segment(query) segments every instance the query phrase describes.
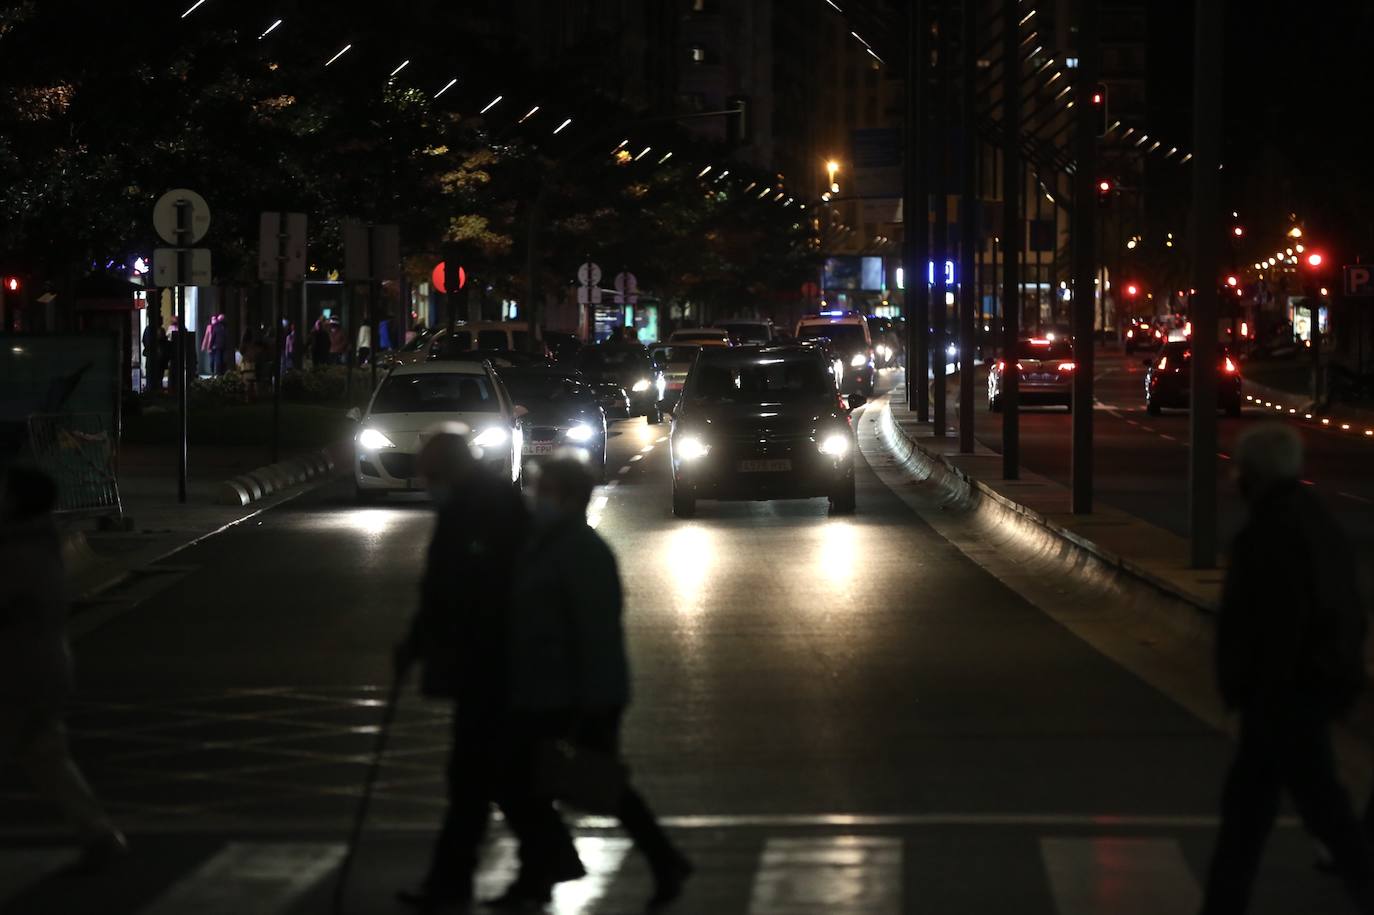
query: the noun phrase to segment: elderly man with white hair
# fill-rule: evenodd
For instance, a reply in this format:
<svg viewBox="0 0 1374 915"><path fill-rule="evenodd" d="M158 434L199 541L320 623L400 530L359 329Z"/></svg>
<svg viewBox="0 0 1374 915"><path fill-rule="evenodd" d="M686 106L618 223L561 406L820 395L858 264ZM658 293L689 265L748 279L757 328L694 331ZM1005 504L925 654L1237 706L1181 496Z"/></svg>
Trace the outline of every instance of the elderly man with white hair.
<svg viewBox="0 0 1374 915"><path fill-rule="evenodd" d="M1337 776L1330 731L1333 721L1348 711L1362 689L1365 622L1353 549L1333 517L1301 479L1303 451L1298 433L1286 423L1264 423L1247 430L1238 439L1231 456L1236 482L1249 507L1249 517L1234 541L1217 626L1218 685L1228 706L1240 713L1237 753L1224 788L1222 821L1209 875L1204 915L1238 915L1246 910L1261 855L1286 788L1307 829L1330 850L1332 862L1362 912L1374 913L1374 875L1366 840L1347 793Z"/></svg>

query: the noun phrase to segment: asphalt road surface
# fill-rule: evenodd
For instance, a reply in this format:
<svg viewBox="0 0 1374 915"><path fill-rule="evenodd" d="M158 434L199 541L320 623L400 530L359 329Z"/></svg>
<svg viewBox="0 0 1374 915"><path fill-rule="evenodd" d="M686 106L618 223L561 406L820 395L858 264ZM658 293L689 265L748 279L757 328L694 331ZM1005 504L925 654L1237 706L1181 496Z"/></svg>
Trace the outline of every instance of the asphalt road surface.
<svg viewBox="0 0 1374 915"><path fill-rule="evenodd" d="M1229 742L1026 602L935 532L914 507L861 465L857 516L829 519L824 501L706 504L690 523L671 518L666 429L635 420L614 425L611 484L598 490L592 514L621 559L636 694L625 749L644 793L697 864L698 873L675 912L765 915L884 915L901 912L1042 915L1191 915L1196 909ZM394 644L412 609L431 517L423 502L356 507L343 481L313 491L186 551L109 600L108 621L77 643L81 697L72 719L76 751L97 789L128 829L136 851L120 869L91 879L47 876L71 855L49 813L9 776L0 786L0 896L14 913L324 913L374 737ZM390 895L420 876L442 802L446 709L408 693L400 710L350 896L351 913L397 912ZM636 912L650 885L644 865L608 823L584 818L577 835L592 876L558 891L556 913ZM1312 848L1298 829L1281 827L1270 847L1256 912L1348 912L1335 885L1311 869ZM488 891L510 877L513 849L499 831L482 878ZM1104 441L1122 451L1144 447L1151 434L1104 415ZM1061 417L1028 418L1028 447L1036 455Z"/></svg>
<svg viewBox="0 0 1374 915"><path fill-rule="evenodd" d="M1147 415L1144 405L1145 354L1126 356L1119 352L1098 351L1095 390L1098 405L1094 415L1095 496L1102 501L1186 538L1188 531L1188 410L1165 410L1158 416ZM1307 451L1306 478L1355 539L1362 554L1374 562L1374 440L1358 431L1344 431L1299 421ZM1037 406L1021 410L1021 452L1023 467L1066 485L1070 482L1071 418L1063 407ZM1240 418L1228 418L1219 412L1219 527L1224 545L1243 520L1243 506L1230 483L1227 463L1235 438L1244 428L1260 420L1293 421L1247 404ZM976 435L981 444L1001 452L1002 417L987 410L985 389L977 395Z"/></svg>

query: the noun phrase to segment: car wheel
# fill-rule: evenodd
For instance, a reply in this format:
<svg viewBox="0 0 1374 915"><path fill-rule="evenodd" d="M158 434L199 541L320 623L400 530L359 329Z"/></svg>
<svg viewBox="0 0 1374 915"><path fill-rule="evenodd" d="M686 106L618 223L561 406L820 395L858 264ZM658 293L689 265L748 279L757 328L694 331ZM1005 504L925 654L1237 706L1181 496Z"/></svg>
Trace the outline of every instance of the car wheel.
<svg viewBox="0 0 1374 915"><path fill-rule="evenodd" d="M839 486L837 490L829 499L830 507L830 514L836 516L853 515L856 510L856 491L854 478L851 474Z"/></svg>
<svg viewBox="0 0 1374 915"><path fill-rule="evenodd" d="M673 515L678 518L688 519L694 517L696 510L696 500L694 495L688 490L680 486L675 482L673 487L672 504Z"/></svg>
<svg viewBox="0 0 1374 915"><path fill-rule="evenodd" d="M1147 401L1146 409L1148 414L1154 416L1159 416L1161 413L1161 407L1156 403L1152 401Z"/></svg>

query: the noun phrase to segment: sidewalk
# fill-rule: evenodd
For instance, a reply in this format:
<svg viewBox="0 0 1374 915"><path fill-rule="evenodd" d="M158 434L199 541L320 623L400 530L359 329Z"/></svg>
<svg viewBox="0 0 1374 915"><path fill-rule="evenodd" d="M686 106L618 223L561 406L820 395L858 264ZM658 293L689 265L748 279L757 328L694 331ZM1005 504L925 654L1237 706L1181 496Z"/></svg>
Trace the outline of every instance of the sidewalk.
<svg viewBox="0 0 1374 915"><path fill-rule="evenodd" d="M1040 524L1109 563L1196 607L1212 611L1219 600L1223 573L1220 569L1190 569L1187 540L1100 502L1089 516L1072 514L1069 489L1023 468L1017 481L1002 480L1002 456L976 441L974 454L960 454L957 435L934 437L929 423L921 424L906 406L904 387L896 388L888 401L892 419L901 435L930 458L947 466L986 496Z"/></svg>
<svg viewBox="0 0 1374 915"><path fill-rule="evenodd" d="M298 486L243 507L216 504L215 498L222 481L265 465L271 459L266 445L249 447L206 446L190 448L187 499L184 504L178 501L176 448L163 445L122 444L119 461L119 489L127 530L104 530L96 520L73 520L67 524L67 558L73 596L87 601L132 573L203 537L298 495L309 485Z"/></svg>

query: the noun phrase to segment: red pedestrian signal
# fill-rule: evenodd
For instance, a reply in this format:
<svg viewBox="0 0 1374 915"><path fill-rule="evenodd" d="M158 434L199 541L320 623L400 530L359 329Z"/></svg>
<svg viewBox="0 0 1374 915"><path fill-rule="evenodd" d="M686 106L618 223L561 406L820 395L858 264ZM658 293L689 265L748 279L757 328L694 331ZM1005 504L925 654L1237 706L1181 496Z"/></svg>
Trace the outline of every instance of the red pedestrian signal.
<svg viewBox="0 0 1374 915"><path fill-rule="evenodd" d="M1311 268L1318 268L1323 264L1324 258L1322 254L1318 252L1311 252L1306 255L1307 265Z"/></svg>
<svg viewBox="0 0 1374 915"><path fill-rule="evenodd" d="M1125 291L1127 296L1133 298L1137 297L1139 293L1139 288L1137 284L1133 283L1126 284Z"/></svg>
<svg viewBox="0 0 1374 915"><path fill-rule="evenodd" d="M3 284L6 291L11 292L17 292L20 288L20 280L16 277L6 277Z"/></svg>
<svg viewBox="0 0 1374 915"><path fill-rule="evenodd" d="M1106 84L1098 83L1090 96L1090 102L1094 113L1097 137L1105 136L1109 129L1108 118L1107 89Z"/></svg>
<svg viewBox="0 0 1374 915"><path fill-rule="evenodd" d="M1112 188L1111 181L1104 179L1099 181L1098 188L1101 193L1105 194L1110 192Z"/></svg>
<svg viewBox="0 0 1374 915"><path fill-rule="evenodd" d="M1226 281L1228 286L1233 287L1238 287L1238 278L1234 275L1228 276Z"/></svg>

